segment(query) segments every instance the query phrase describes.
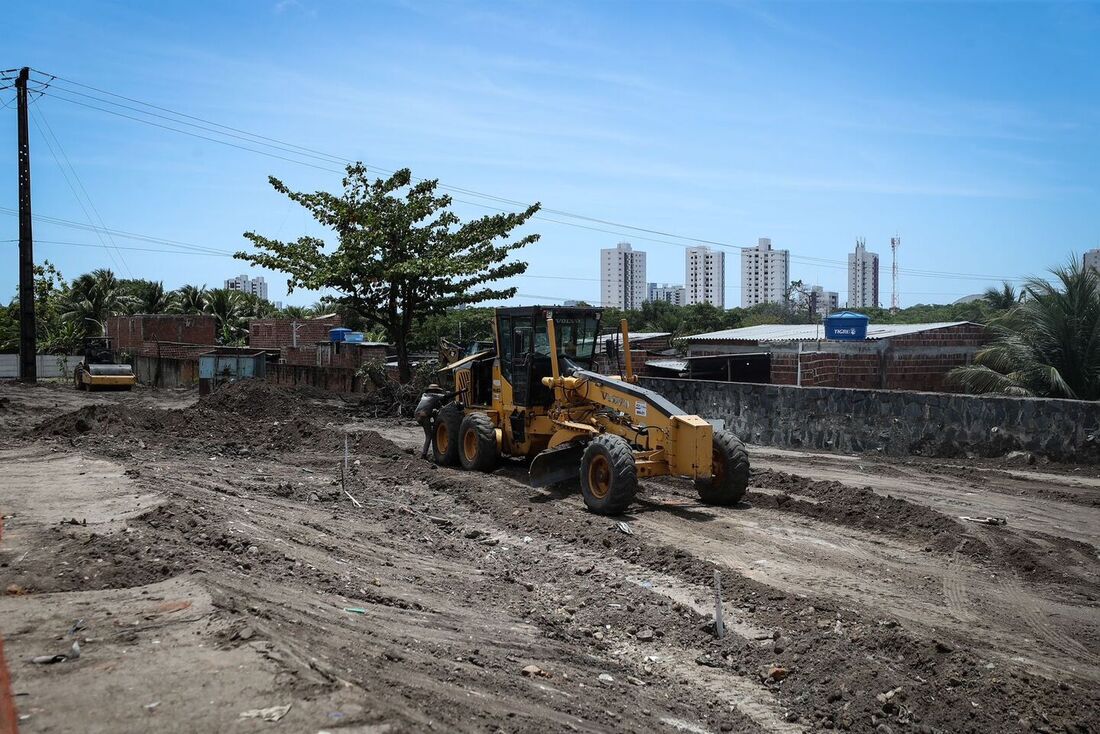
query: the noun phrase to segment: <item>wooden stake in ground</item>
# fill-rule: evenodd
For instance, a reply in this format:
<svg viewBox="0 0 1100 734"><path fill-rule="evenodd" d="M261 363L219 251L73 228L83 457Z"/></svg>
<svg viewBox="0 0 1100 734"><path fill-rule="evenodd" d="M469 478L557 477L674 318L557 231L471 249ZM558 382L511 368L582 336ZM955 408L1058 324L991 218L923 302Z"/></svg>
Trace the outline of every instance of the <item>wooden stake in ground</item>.
<svg viewBox="0 0 1100 734"><path fill-rule="evenodd" d="M717 569L714 572L715 606L715 633L718 638L722 638L725 633L725 629L723 617L722 602L721 577L720 573Z"/></svg>
<svg viewBox="0 0 1100 734"><path fill-rule="evenodd" d="M348 436L345 432L344 451L344 459L341 477L341 484L343 493L351 500L356 507L361 508L362 504L349 493L346 488L346 478L348 471L348 461L349 457L348 444Z"/></svg>

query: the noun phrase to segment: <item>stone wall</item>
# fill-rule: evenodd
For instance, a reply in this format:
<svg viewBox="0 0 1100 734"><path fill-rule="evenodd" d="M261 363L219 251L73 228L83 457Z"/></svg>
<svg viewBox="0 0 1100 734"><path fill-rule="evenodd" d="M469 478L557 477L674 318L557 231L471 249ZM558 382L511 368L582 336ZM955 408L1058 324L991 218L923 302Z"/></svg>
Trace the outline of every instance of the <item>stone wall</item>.
<svg viewBox="0 0 1100 734"><path fill-rule="evenodd" d="M982 396L888 390L873 390L732 383L647 377L639 383L660 393L687 412L725 421L726 427L747 442L764 445L857 453L880 451L894 456L917 455L946 457L999 456L1015 451L1026 451L1058 461L1100 464L1100 402Z"/></svg>

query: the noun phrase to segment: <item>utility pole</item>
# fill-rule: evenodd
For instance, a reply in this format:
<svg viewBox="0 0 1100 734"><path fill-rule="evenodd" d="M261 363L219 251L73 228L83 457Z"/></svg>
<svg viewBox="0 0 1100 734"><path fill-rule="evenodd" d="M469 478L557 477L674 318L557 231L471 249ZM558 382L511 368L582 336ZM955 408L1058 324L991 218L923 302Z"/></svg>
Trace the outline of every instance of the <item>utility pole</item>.
<svg viewBox="0 0 1100 734"><path fill-rule="evenodd" d="M898 268L897 255L901 242L900 235L896 235L890 240L892 255L892 286L891 313L896 313L899 309L898 276Z"/></svg>
<svg viewBox="0 0 1100 734"><path fill-rule="evenodd" d="M33 252L28 111L28 96L27 87L30 68L23 67L15 81L17 98L18 158L19 279L20 325L20 379L26 383L37 383L36 361L36 326L35 322Z"/></svg>

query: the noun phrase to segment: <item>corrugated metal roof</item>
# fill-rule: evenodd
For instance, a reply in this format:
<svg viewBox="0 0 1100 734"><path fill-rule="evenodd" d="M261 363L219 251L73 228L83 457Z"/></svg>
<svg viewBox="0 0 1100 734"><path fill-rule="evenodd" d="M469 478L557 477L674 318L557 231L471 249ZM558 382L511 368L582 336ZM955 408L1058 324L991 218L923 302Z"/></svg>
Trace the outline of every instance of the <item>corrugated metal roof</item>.
<svg viewBox="0 0 1100 734"><path fill-rule="evenodd" d="M632 341L640 341L665 337L670 336L670 332L628 332L629 339ZM621 332L613 332L599 336L602 341L610 338L615 339L616 343L621 342Z"/></svg>
<svg viewBox="0 0 1100 734"><path fill-rule="evenodd" d="M812 341L825 340L824 326L820 324L805 324L801 325L761 325L713 332L685 337L687 342L709 342L732 341L767 342ZM967 324L973 322L961 321L959 322L941 322L917 324L869 324L867 331L867 340L876 340Z"/></svg>
<svg viewBox="0 0 1100 734"><path fill-rule="evenodd" d="M684 371L688 369L688 360L666 359L662 360L651 360L646 362L646 366L661 368L679 371Z"/></svg>

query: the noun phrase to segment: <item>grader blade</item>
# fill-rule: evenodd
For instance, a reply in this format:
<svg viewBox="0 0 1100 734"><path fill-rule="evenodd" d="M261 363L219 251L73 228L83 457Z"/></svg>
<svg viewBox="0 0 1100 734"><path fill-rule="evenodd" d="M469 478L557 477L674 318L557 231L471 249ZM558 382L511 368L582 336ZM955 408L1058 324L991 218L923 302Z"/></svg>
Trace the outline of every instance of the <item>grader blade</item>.
<svg viewBox="0 0 1100 734"><path fill-rule="evenodd" d="M529 472L529 480L531 485L535 487L549 486L559 482L578 478L584 447L578 444L569 444L544 451L535 456L530 465Z"/></svg>

